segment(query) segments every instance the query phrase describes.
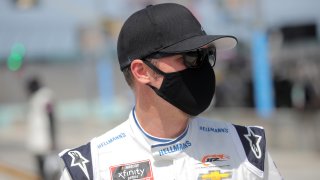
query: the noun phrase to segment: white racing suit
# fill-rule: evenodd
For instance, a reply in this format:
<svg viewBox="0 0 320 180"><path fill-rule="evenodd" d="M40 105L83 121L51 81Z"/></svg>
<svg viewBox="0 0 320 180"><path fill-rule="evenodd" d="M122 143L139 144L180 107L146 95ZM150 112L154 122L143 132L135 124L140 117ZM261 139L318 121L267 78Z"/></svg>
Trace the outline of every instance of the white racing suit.
<svg viewBox="0 0 320 180"><path fill-rule="evenodd" d="M261 127L247 127L234 125L226 122L220 122L204 119L197 117L190 120L187 128L179 137L172 139L158 138L150 135L143 130L139 123L133 109L127 121L110 131L100 136L93 139L87 144L74 149L62 151L59 156L63 159L65 166L61 179L77 179L128 180L132 179L151 180L213 180L238 179L253 180L268 179L273 180L282 179L270 156L266 150L266 143L264 131Z"/></svg>

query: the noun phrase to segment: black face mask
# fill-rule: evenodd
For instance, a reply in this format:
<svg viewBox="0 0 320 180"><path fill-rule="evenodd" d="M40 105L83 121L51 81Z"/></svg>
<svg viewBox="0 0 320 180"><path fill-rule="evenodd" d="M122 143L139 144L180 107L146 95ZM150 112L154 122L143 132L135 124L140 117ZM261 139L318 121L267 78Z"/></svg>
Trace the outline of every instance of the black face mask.
<svg viewBox="0 0 320 180"><path fill-rule="evenodd" d="M209 62L205 61L200 67L194 68L188 68L184 70L170 73L166 73L162 71L156 67L149 61L145 61L146 66L147 65L157 73L163 75L164 77L161 87L158 90L156 87L149 85L155 92L158 95L170 103L184 112L192 116L195 116L207 109L210 104L214 94L215 90L215 78L213 69Z"/></svg>

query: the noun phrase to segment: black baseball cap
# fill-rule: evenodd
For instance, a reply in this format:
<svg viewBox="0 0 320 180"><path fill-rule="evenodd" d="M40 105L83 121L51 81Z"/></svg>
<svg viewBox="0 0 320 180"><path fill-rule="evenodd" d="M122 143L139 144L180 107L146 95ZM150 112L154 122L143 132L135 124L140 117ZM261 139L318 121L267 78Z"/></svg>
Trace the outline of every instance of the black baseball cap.
<svg viewBox="0 0 320 180"><path fill-rule="evenodd" d="M119 61L121 71L122 70L129 66L134 59L142 59L151 54L159 52L162 53L181 53L195 50L207 45L213 45L218 50L234 48L237 43L237 39L235 37L227 35L207 35L199 22L187 8L181 5L173 3L163 3L165 4L150 5L143 9L134 13L127 19L122 27L118 39L117 50Z"/></svg>

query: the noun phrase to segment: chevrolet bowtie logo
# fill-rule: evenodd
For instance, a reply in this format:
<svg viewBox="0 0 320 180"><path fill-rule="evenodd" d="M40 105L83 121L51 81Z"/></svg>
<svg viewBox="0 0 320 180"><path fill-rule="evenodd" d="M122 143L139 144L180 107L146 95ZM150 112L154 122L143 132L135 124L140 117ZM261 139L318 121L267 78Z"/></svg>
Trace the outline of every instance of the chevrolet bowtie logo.
<svg viewBox="0 0 320 180"><path fill-rule="evenodd" d="M218 171L209 171L209 173L208 174L204 174L200 175L201 180L222 180L227 178L231 178L232 174L231 176L231 173L228 172L224 173L220 173L219 169Z"/></svg>

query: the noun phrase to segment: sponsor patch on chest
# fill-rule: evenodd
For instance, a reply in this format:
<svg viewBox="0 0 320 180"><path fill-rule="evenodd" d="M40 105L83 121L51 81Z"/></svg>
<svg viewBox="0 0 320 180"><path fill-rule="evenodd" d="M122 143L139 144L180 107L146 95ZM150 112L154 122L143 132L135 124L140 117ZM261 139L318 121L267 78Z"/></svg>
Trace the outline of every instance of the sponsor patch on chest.
<svg viewBox="0 0 320 180"><path fill-rule="evenodd" d="M202 158L201 162L204 164L208 163L212 163L216 162L225 161L230 159L228 155L222 154L209 154L211 155L207 155Z"/></svg>
<svg viewBox="0 0 320 180"><path fill-rule="evenodd" d="M230 156L229 156L225 154L221 153L219 154L210 154L203 156L200 162L198 162L196 168L199 169L210 169L223 168L230 167Z"/></svg>
<svg viewBox="0 0 320 180"><path fill-rule="evenodd" d="M216 170L214 171L209 171L208 173L200 174L198 178L198 180L221 180L228 179L232 178L232 173L230 172L221 172L220 170Z"/></svg>
<svg viewBox="0 0 320 180"><path fill-rule="evenodd" d="M108 169L110 169L111 179L114 180L131 180L135 179L146 180L154 180L151 166L149 160L147 160L143 161L135 162L131 163L112 166Z"/></svg>

